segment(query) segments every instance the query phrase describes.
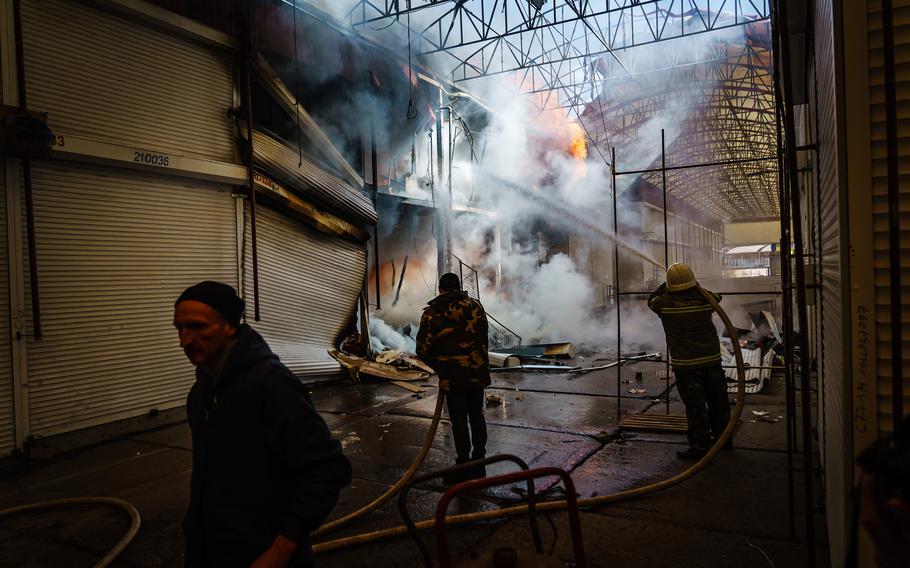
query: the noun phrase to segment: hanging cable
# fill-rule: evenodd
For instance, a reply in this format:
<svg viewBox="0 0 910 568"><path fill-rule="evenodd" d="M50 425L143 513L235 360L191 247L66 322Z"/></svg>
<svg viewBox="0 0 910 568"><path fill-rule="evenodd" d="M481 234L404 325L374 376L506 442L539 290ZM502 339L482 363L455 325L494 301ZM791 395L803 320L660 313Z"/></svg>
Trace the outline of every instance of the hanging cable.
<svg viewBox="0 0 910 568"><path fill-rule="evenodd" d="M406 114L407 120L414 120L417 116L417 111L413 99L413 84L412 65L411 40L410 11L407 15L408 49L408 80L409 90L408 109Z"/></svg>
<svg viewBox="0 0 910 568"><path fill-rule="evenodd" d="M298 156L299 157L298 168L302 166L302 141L301 122L299 106L299 76L300 72L299 67L298 37L297 18L297 1L293 0L293 23L294 45L295 75L295 113L297 120Z"/></svg>

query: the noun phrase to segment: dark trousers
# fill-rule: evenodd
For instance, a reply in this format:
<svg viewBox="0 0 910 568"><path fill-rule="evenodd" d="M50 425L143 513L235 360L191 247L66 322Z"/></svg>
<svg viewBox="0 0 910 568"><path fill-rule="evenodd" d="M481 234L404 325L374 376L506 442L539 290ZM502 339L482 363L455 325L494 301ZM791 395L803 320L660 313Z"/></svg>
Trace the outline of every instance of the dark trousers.
<svg viewBox="0 0 910 568"><path fill-rule="evenodd" d="M475 459L485 458L485 449L487 438L485 419L483 414L485 398L483 388L477 388L465 392L447 393L446 399L457 455L457 463L461 463ZM470 434L467 426L470 420ZM473 454L471 451L473 441Z"/></svg>
<svg viewBox="0 0 910 568"><path fill-rule="evenodd" d="M719 437L726 427L731 415L726 386L725 374L720 364L707 367L687 370L673 369L677 382L677 389L685 405L688 425L688 439L690 447L700 449L708 449L712 444L712 434L715 439Z"/></svg>

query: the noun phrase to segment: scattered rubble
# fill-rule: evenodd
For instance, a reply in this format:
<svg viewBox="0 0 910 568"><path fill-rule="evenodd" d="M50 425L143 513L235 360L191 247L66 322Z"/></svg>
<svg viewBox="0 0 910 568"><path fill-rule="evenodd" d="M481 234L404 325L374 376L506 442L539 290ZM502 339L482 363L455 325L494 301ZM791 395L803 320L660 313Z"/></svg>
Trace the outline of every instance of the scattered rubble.
<svg viewBox="0 0 910 568"><path fill-rule="evenodd" d="M341 440L342 449L345 450L349 445L361 442L361 438L357 434L356 432L351 432Z"/></svg>
<svg viewBox="0 0 910 568"><path fill-rule="evenodd" d="M574 344L567 342L558 343L527 345L521 345L516 347L504 348L498 349L498 352L504 354L517 355L522 358L567 359L575 358L577 354L577 348Z"/></svg>
<svg viewBox="0 0 910 568"><path fill-rule="evenodd" d="M486 394L486 406L505 405L506 401L502 395L491 393Z"/></svg>
<svg viewBox="0 0 910 568"><path fill-rule="evenodd" d="M639 361L650 359L660 358L662 354L661 352L648 353L642 352L634 356L623 357L616 361L607 364L575 369L568 372L577 373L585 373L590 371L599 370L610 368L620 365L622 366Z"/></svg>
<svg viewBox="0 0 910 568"><path fill-rule="evenodd" d="M491 368L504 368L517 367L521 365L521 361L518 356L506 353L496 352L489 352L488 354Z"/></svg>
<svg viewBox="0 0 910 568"><path fill-rule="evenodd" d="M422 393L426 390L420 386L409 384L410 381L424 381L435 373L432 369L412 354L398 350L387 350L377 355L375 361L355 355L349 354L336 350L329 350L328 353L346 369L352 380L359 381L361 374L388 380L390 383L410 391L416 394Z"/></svg>
<svg viewBox="0 0 910 568"><path fill-rule="evenodd" d="M766 310L758 312L748 312L749 316L752 321L752 328L748 330L739 330L739 341L745 367L745 393L759 393L771 379L772 367L778 357L783 357L783 348L782 339L775 320L772 314ZM723 347L721 354L727 380L727 392L736 392L738 388L738 381L736 365L732 343L729 337L722 337L721 342Z"/></svg>

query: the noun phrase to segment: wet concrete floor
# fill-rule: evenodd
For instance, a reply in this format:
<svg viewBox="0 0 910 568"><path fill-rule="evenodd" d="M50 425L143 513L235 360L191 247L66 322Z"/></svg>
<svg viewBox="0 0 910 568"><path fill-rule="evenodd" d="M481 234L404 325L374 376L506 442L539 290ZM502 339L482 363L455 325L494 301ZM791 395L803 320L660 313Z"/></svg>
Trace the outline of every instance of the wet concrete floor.
<svg viewBox="0 0 910 568"><path fill-rule="evenodd" d="M748 396L733 450L721 452L700 474L678 486L653 495L581 510L582 533L589 566L772 566L806 567L806 548L799 537L803 521L799 472L796 477L795 540L790 537L786 437L782 380L776 378L764 392ZM570 471L580 499L602 496L674 476L689 467L674 453L686 446L684 434L619 430L619 419L630 413L683 414L675 389L666 397L665 365L658 363L640 363L582 374L518 372L496 373L487 394L497 397L486 408L489 435L488 454L513 453L533 467L554 466ZM134 567L181 566L183 542L179 524L188 498L191 446L186 423L150 430L38 462L10 464L0 472L0 508L49 499L97 495L117 496L134 504L142 514L142 530L114 566ZM383 381L360 383L337 382L312 386L312 399L355 467L355 481L343 491L332 519L359 509L389 488L410 465L424 439L436 402L435 381L423 383L425 392L418 395ZM0 566L69 567L93 566L129 526L122 513L93 506L0 518ZM460 564L483 560L500 546L533 547L526 515L448 528L452 556ZM416 545L405 535L321 554L316 561L320 567L409 567L422 565ZM463 494L450 505L450 514L469 513L522 503L526 490L518 484ZM401 525L396 498L369 515L320 540L331 540ZM571 536L564 511L540 520L543 542L561 561L572 561ZM443 420L420 472L428 472L452 465L453 447L448 421ZM431 518L444 488L438 481L423 484L410 492L409 509L414 519ZM536 486L545 497L559 498L563 493L553 479L542 479ZM820 566L827 566L823 530L818 535ZM490 476L515 470L513 465L499 464L487 469ZM432 531L423 537L436 554Z"/></svg>

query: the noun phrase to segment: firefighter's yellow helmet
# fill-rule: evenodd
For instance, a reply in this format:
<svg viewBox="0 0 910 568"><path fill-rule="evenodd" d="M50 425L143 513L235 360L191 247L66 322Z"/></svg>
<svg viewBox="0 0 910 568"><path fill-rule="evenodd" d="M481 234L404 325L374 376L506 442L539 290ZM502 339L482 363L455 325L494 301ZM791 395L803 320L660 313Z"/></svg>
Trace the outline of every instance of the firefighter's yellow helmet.
<svg viewBox="0 0 910 568"><path fill-rule="evenodd" d="M674 263L667 269L666 276L667 289L672 292L682 291L694 287L697 283L694 273L688 265L681 263Z"/></svg>

